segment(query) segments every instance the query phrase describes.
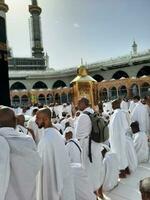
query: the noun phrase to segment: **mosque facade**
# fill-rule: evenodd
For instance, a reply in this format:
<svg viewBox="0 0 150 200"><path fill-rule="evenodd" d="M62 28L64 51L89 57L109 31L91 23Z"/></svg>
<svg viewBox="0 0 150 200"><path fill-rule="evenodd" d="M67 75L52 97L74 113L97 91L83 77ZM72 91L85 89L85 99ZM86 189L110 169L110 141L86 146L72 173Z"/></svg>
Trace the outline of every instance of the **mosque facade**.
<svg viewBox="0 0 150 200"><path fill-rule="evenodd" d="M9 77L11 104L14 106L18 106L32 104L39 102L45 104L49 104L54 102L60 104L70 102L72 101L73 91L72 85L69 83L73 80L77 73L77 68L73 67L68 69L56 70L52 68L49 68L48 55L44 54L44 50L42 42L41 31L41 26L40 17L42 10L39 6L37 0L32 0L29 6L29 11L31 15L30 20L31 24L32 36L32 56L29 58L19 58L11 56L11 51L12 50L8 49ZM144 52L137 52L137 45L134 40L132 47L132 52L131 54L116 58L112 58L108 60L102 61L96 63L86 64L86 68L91 77L95 79L97 82L94 87L95 96L96 100L95 103L101 100L109 100L113 99L117 97L122 97L126 96L131 97L135 95L139 95L143 97L148 94L150 94L150 49Z"/></svg>

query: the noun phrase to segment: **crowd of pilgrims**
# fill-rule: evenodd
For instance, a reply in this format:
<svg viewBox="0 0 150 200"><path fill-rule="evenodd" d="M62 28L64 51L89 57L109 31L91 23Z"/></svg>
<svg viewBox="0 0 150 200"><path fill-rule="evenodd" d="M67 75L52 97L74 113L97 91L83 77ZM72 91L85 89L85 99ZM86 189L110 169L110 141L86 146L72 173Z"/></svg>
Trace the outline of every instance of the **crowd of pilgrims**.
<svg viewBox="0 0 150 200"><path fill-rule="evenodd" d="M34 105L27 109L17 108L11 108L0 105L0 145L1 149L0 154L0 199L5 200L88 200L105 199L104 194L118 185L121 178L125 178L136 171L136 169L141 162L148 162L149 158L150 126L150 98L149 96L141 100L139 96L135 96L132 100L126 98L113 100L108 102L101 102L92 109L87 98L82 97L78 102L78 105L74 106L70 104L44 106L42 105ZM104 143L97 143L92 141L91 147L92 157L92 163L89 159L89 136L92 128L92 124L88 115L84 113L86 111L92 113L97 112L99 116L104 120L109 129L109 137ZM149 192L150 190L150 182L149 184Z"/></svg>

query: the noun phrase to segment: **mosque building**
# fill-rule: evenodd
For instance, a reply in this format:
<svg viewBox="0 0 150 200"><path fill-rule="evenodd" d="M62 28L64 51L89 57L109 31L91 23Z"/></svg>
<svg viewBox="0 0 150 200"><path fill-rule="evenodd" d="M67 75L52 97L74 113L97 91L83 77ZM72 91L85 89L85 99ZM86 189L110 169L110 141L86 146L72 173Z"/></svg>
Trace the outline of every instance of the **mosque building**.
<svg viewBox="0 0 150 200"><path fill-rule="evenodd" d="M18 106L32 104L39 102L45 104L49 104L53 102L60 104L70 102L72 101L73 96L75 93L73 88L71 82L77 74L77 68L73 67L68 69L56 70L49 67L48 55L44 53L44 48L42 43L41 28L41 24L40 17L42 10L39 6L37 0L32 0L29 6L29 11L31 15L32 47L32 55L29 59L28 57L22 58L13 57L11 53L11 49L8 49L9 77L11 105ZM89 64L86 64L86 66L81 65L81 68L86 68L87 72L96 82L93 89L94 93L95 103L101 100L109 100L113 99L117 97L125 97L123 96L131 97L135 95L139 95L143 97L148 94L150 94L150 49L144 52L138 52L138 46L134 40L132 47L132 52L128 55L120 57Z"/></svg>

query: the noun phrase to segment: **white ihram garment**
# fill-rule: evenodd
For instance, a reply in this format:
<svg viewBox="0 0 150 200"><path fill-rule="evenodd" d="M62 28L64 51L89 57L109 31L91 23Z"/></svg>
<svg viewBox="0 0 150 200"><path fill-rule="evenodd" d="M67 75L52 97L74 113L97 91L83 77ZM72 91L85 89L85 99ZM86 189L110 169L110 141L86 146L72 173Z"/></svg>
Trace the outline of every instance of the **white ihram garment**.
<svg viewBox="0 0 150 200"><path fill-rule="evenodd" d="M139 123L139 125L140 131L146 132L144 133L148 134L150 130L150 120L148 111L147 107L140 102L138 102L134 108L131 114L131 120L134 121L138 121Z"/></svg>
<svg viewBox="0 0 150 200"><path fill-rule="evenodd" d="M110 137L109 139L111 148L111 151L114 153L116 153L118 161L119 166L119 170L121 170L125 169L128 165L127 157L126 152L126 137L125 135L127 131L129 128L129 121L128 121L126 112L125 112L120 109L116 109L110 119L109 129L109 133Z"/></svg>
<svg viewBox="0 0 150 200"><path fill-rule="evenodd" d="M32 130L33 130L35 138L36 145L37 144L38 144L43 134L44 130L43 128L41 129L39 129L35 121L36 116L33 116L27 123L27 128L31 129Z"/></svg>
<svg viewBox="0 0 150 200"><path fill-rule="evenodd" d="M0 136L0 149L1 147L0 154L0 198L1 200L5 200L5 196L7 191L9 181L10 171L10 163L9 165L10 159L10 155L9 157L10 150L9 146L7 142L4 137Z"/></svg>
<svg viewBox="0 0 150 200"><path fill-rule="evenodd" d="M136 152L134 148L134 144L133 143L132 138L131 138L128 136L126 136L126 144L127 148L126 149L127 153L128 165L130 172L134 172L136 169L138 165L138 161Z"/></svg>
<svg viewBox="0 0 150 200"><path fill-rule="evenodd" d="M96 196L94 195L92 186L84 169L82 168L81 164L77 163L72 163L71 165L71 169L73 174L75 190L76 200L96 200Z"/></svg>
<svg viewBox="0 0 150 200"><path fill-rule="evenodd" d="M40 141L38 145L38 151L42 160L42 168L39 173L38 176L37 181L38 185L37 190L37 200L75 200L75 195L73 181L71 173L70 165L69 164L69 160L65 146L64 141L58 130L55 128L46 128L43 136Z"/></svg>
<svg viewBox="0 0 150 200"><path fill-rule="evenodd" d="M81 163L82 165L82 150L80 146L80 144L78 140L74 138L73 138L67 142L66 147L70 160L71 163Z"/></svg>
<svg viewBox="0 0 150 200"><path fill-rule="evenodd" d="M113 153L110 151L106 153L104 158L103 161L105 168L105 175L103 185L103 191L109 191L113 189L118 183L119 174L118 163L117 157L115 153Z"/></svg>
<svg viewBox="0 0 150 200"><path fill-rule="evenodd" d="M10 159L10 172L8 172L9 168L8 164L3 174L6 174L6 179L8 178L8 174L10 173L7 190L4 200L35 200L36 198L36 176L41 166L41 161L39 156L36 150L36 147L34 142L32 138L23 134L19 134L12 128L0 128L0 136L4 138L7 142L9 146L10 150L10 155L9 153ZM8 154L7 157L8 159Z"/></svg>
<svg viewBox="0 0 150 200"><path fill-rule="evenodd" d="M123 100L122 99L120 106L120 108L126 111L128 111L129 107L129 103Z"/></svg>
<svg viewBox="0 0 150 200"><path fill-rule="evenodd" d="M147 135L143 132L140 131L133 135L133 141L135 150L137 155L138 163L145 162L147 162L148 161L149 153L148 140Z"/></svg>
<svg viewBox="0 0 150 200"><path fill-rule="evenodd" d="M102 156L101 152L102 148L100 143L97 143L93 141L91 141L92 162L92 164L90 161L88 156L89 152L89 134L90 136L92 126L91 121L88 115L83 113L78 117L77 122L75 129L75 133L76 137L81 141L79 141L83 151L83 166L85 169L89 177L89 179L93 186L93 191L96 191L101 185L101 176L103 168L102 167ZM91 108L87 108L82 112L87 111L92 113L93 112L94 112Z"/></svg>

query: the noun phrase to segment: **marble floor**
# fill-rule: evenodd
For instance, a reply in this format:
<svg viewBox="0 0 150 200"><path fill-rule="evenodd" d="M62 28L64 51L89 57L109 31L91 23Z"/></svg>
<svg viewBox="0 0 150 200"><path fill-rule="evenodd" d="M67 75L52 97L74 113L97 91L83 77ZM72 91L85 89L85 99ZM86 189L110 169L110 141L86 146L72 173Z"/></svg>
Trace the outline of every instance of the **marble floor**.
<svg viewBox="0 0 150 200"><path fill-rule="evenodd" d="M141 200L141 196L139 190L139 181L144 178L146 177L150 177L150 160L148 163L144 163L140 164L135 172L127 177L128 178L122 179L120 180L118 186L111 191L105 194L105 200Z"/></svg>

